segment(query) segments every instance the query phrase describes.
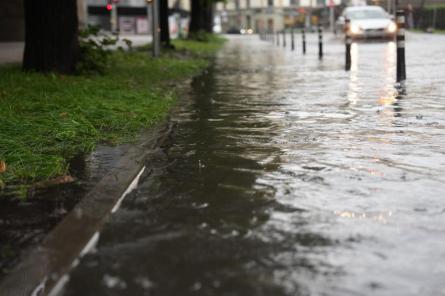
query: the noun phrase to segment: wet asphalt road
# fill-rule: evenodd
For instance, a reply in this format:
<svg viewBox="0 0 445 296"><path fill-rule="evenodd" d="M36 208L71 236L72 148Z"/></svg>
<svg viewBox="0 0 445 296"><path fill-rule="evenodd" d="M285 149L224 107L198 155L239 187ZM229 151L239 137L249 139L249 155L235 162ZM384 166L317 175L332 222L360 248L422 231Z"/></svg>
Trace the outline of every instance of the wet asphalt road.
<svg viewBox="0 0 445 296"><path fill-rule="evenodd" d="M232 37L205 74L193 81L190 97L181 102L172 119L175 124L170 141L149 171L143 175L137 190L130 194L102 232L97 249L83 258L71 275L62 295L445 295L445 36L409 34L407 44L407 81L406 94L397 93L394 88L395 72L395 44L391 42L352 45L352 71L344 72L344 45L329 35L325 37L325 57L322 62L317 59L316 35L309 35L308 54L303 58L298 36L296 52L276 47L255 37Z"/></svg>

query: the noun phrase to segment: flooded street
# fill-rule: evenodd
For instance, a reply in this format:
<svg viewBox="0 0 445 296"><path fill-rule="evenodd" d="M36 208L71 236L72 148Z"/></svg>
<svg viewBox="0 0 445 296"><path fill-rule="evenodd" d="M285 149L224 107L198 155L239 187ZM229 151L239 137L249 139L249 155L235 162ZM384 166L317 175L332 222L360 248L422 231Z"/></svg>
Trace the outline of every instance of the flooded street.
<svg viewBox="0 0 445 296"><path fill-rule="evenodd" d="M352 71L344 72L344 44L330 35L325 36L325 57L319 62L315 35L309 35L306 57L301 54L300 36L296 37L296 52L259 40L257 36L231 36L207 72L193 81L190 97L183 99L172 116L173 127L170 139L154 163L148 163L137 188L125 200L101 233L96 250L85 256L73 271L61 295L408 295L445 295L445 35L408 34L407 39L407 77L406 95L395 92L395 42L352 44Z"/></svg>

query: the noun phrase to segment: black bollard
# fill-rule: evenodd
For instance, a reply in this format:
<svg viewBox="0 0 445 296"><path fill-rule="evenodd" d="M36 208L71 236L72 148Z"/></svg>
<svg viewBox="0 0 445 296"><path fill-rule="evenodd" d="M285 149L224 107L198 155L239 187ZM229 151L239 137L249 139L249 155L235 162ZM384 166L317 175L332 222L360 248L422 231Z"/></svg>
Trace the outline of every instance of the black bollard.
<svg viewBox="0 0 445 296"><path fill-rule="evenodd" d="M344 32L345 34L345 44L346 48L345 55L345 69L346 71L350 71L351 67L351 44L352 42L351 37L349 34L350 23L350 19L346 19L345 22Z"/></svg>
<svg viewBox="0 0 445 296"><path fill-rule="evenodd" d="M286 47L286 36L284 28L282 33L283 35L283 47Z"/></svg>
<svg viewBox="0 0 445 296"><path fill-rule="evenodd" d="M322 26L320 23L318 26L318 31L319 47L319 59L322 59L323 57L323 35Z"/></svg>
<svg viewBox="0 0 445 296"><path fill-rule="evenodd" d="M292 27L291 32L291 49L293 52L295 48L294 35L294 30Z"/></svg>
<svg viewBox="0 0 445 296"><path fill-rule="evenodd" d="M303 54L306 54L306 39L305 28L303 28L302 31L302 48Z"/></svg>
<svg viewBox="0 0 445 296"><path fill-rule="evenodd" d="M279 46L280 44L280 38L278 30L276 33L276 45Z"/></svg>
<svg viewBox="0 0 445 296"><path fill-rule="evenodd" d="M397 10L396 14L397 28L397 34L396 38L397 48L397 82L401 82L406 80L406 74L405 51L405 19L404 10Z"/></svg>

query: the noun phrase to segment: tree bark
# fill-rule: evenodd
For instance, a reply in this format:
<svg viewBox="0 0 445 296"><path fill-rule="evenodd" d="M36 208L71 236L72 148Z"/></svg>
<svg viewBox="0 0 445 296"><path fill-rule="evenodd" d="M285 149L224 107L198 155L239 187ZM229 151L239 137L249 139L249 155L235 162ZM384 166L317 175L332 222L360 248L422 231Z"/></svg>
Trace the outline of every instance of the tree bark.
<svg viewBox="0 0 445 296"><path fill-rule="evenodd" d="M190 33L196 33L200 31L204 31L210 33L213 31L213 0L191 0L191 18L189 28Z"/></svg>
<svg viewBox="0 0 445 296"><path fill-rule="evenodd" d="M190 0L191 2L191 12L189 28L189 32L191 33L195 33L199 32L202 28L202 14L203 16L202 7L203 9L202 4L201 5L202 0Z"/></svg>
<svg viewBox="0 0 445 296"><path fill-rule="evenodd" d="M160 39L162 47L166 48L170 48L171 46L169 30L169 15L168 0L160 0Z"/></svg>
<svg viewBox="0 0 445 296"><path fill-rule="evenodd" d="M76 64L79 58L78 24L77 11L77 0L25 0L24 4L25 12L25 48L23 62L23 70L27 71L29 70L41 72L56 72L70 74L74 72Z"/></svg>
<svg viewBox="0 0 445 296"><path fill-rule="evenodd" d="M214 11L214 7L212 1L207 0L205 4L204 21L204 30L209 33L212 33L213 31L213 25Z"/></svg>

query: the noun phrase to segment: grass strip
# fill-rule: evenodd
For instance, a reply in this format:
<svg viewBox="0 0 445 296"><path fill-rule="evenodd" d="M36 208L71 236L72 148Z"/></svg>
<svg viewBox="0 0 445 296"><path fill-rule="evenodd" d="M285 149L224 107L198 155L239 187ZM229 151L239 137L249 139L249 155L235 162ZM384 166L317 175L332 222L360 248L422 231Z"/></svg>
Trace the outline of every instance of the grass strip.
<svg viewBox="0 0 445 296"><path fill-rule="evenodd" d="M205 57L215 52L223 42L221 38L214 38L209 42L175 41L175 46L187 55L179 55L174 52L170 52L157 59L150 58L148 52L114 52L111 57L111 65L106 74L102 76L68 76L56 74L23 73L18 66L1 66L0 71L0 161L6 166L0 174L0 190L7 185L24 185L68 174L70 160L77 155L92 152L98 143L116 144L132 140L137 133L164 118L175 101L175 93L171 86L172 82L179 81L195 75L207 66L208 61Z"/></svg>

